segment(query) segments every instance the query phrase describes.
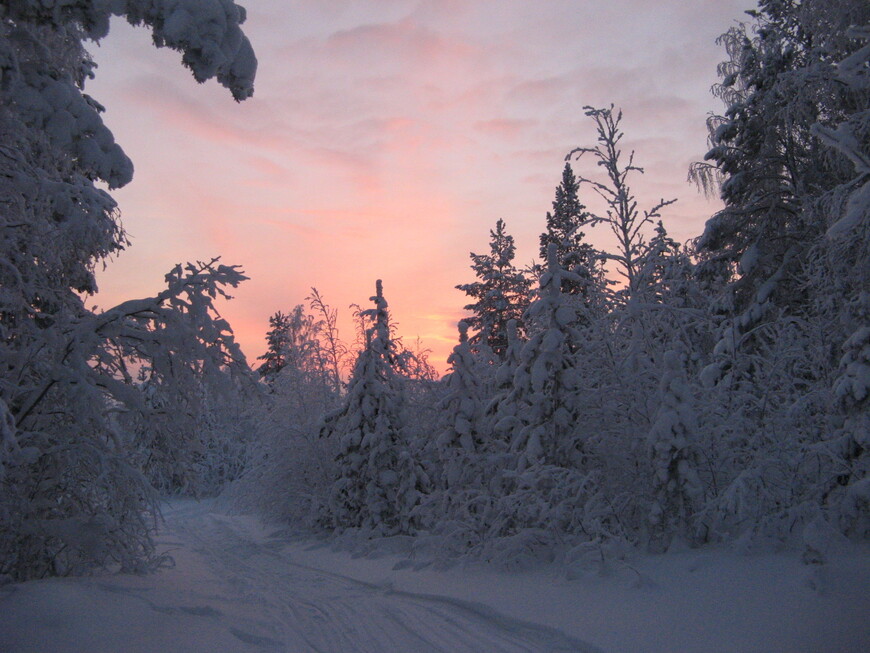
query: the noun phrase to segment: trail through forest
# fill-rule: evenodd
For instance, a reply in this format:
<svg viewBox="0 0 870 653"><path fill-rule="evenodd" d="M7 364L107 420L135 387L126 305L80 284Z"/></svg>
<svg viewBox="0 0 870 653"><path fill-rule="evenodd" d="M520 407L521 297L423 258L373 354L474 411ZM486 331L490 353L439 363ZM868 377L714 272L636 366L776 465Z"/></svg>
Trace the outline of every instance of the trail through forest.
<svg viewBox="0 0 870 653"><path fill-rule="evenodd" d="M439 596L396 591L388 584L373 584L296 563L282 551L284 540L268 536L252 519L209 513L210 504L184 501L167 505L160 545L175 559L175 567L149 577L114 576L50 581L54 589L46 593L39 582L18 586L6 597L7 618L0 620L0 648L8 653L46 651L181 651L185 653L225 651L356 652L415 651L479 652L484 651L592 651L599 650L554 629L510 618L482 605ZM18 609L23 623L33 623L33 629L15 627Z"/></svg>
<svg viewBox="0 0 870 653"><path fill-rule="evenodd" d="M504 617L485 607L441 597L395 591L388 585L369 584L338 574L297 564L279 552L283 540L258 539L255 525L242 519L204 512L195 504L185 503L175 507L166 517L170 530L206 559L210 570L235 592L237 599L252 605L261 616L263 628L270 633L266 636L252 636L231 628L232 634L243 641L265 648L320 651L449 651L453 652L506 651L592 651L591 647L552 629Z"/></svg>

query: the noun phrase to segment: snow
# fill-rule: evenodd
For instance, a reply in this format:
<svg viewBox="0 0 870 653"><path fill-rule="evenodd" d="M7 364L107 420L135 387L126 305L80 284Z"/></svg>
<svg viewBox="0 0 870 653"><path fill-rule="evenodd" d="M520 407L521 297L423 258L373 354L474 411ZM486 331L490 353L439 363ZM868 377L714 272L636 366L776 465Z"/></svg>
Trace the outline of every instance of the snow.
<svg viewBox="0 0 870 653"><path fill-rule="evenodd" d="M595 570L550 566L510 573L475 563L438 570L421 559L389 551L387 538L363 556L298 535L272 531L253 518L220 514L212 503L178 499L165 507L166 522L157 545L175 559L175 566L144 576L108 574L87 578L52 579L7 586L0 590L0 650L9 653L93 651L182 651L186 653L233 651L646 651L836 652L865 651L870 643L870 597L870 556L866 551L846 550L826 565L803 565L794 554L737 555L725 549L675 550L660 556L641 555Z"/></svg>

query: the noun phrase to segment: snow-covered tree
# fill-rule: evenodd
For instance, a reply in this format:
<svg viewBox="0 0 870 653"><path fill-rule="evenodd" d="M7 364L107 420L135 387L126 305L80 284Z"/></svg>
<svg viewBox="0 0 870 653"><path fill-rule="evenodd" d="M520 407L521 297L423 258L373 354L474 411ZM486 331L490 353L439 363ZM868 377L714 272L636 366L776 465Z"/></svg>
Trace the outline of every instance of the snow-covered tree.
<svg viewBox="0 0 870 653"><path fill-rule="evenodd" d="M19 579L80 572L93 565L116 563L128 569L143 565L152 552L149 515L155 511L153 495L132 462L129 437L114 415L129 409L148 413L129 368L144 361L167 379L174 369L224 364L226 352L238 352L212 303L223 285L239 283L241 276L234 268L209 264L197 271L174 270L167 278L169 288L155 298L127 302L100 314L86 308L83 297L96 291L95 267L128 245L113 198L101 187L117 188L129 182L134 168L99 117L105 109L83 91L95 68L82 43L105 37L113 14L152 28L156 45L176 49L199 82L215 76L239 101L250 96L257 61L239 26L246 14L230 0L82 2L17 0L0 4L0 341L0 401L3 405L4 440L0 502L0 577Z"/></svg>
<svg viewBox="0 0 870 653"><path fill-rule="evenodd" d="M552 555L567 543L590 542L610 531L609 523L614 519L613 511L602 504L596 470L591 469L587 439L591 428L578 400L586 385L576 363L586 353L584 337L577 328L576 306L569 296L562 293L563 279L579 280L559 264L556 243L548 245L548 265L540 277L540 289L525 316L539 327L525 344L510 336L507 360L497 372L498 390L488 409L495 444L504 443L504 448L493 446L487 459L479 463L487 485L467 497L474 510L465 512L452 531L487 558L506 564L517 564L546 555Z"/></svg>
<svg viewBox="0 0 870 653"><path fill-rule="evenodd" d="M556 245L558 262L566 270L580 278L579 282L567 278L563 279L562 293L570 295L578 295L588 302L587 297L594 292L593 286L601 286L603 282L597 252L589 243L584 242L584 234L581 229L591 217L580 202L578 194L580 185L569 163L565 163L561 183L556 187L552 210L546 217L546 231L540 235L540 257L546 263L548 255L548 248L551 243Z"/></svg>
<svg viewBox="0 0 870 653"><path fill-rule="evenodd" d="M515 248L514 238L507 233L504 220L499 219L494 230L490 230L490 254L471 254L472 267L479 281L455 286L476 301L463 307L473 314L465 319L470 328L477 331L469 340L474 347L486 333L488 346L500 357L504 356L507 346L507 322L515 319L519 333L524 333L522 315L528 303L530 283L524 274L514 266Z"/></svg>
<svg viewBox="0 0 870 653"><path fill-rule="evenodd" d="M707 181L719 178L725 207L709 220L698 244L701 280L712 290L720 325L712 358L701 377L719 399L704 412L721 416L711 427L727 445L722 446L730 476L719 479L718 514L726 530L740 523L761 534L787 538L797 524L816 521L820 510L833 520L851 499L851 486L861 487L867 469L848 427L851 407L836 400L837 361L843 351L850 357L852 337L867 325L866 287L870 284L867 243L868 226L867 159L870 100L866 78L867 46L861 30L870 22L870 6L857 0L793 2L762 0L750 26L734 27L722 37L729 59L719 68L723 78L716 91L726 104L725 115L712 121L708 163L695 166L695 176ZM769 482L772 476L782 479L781 485Z"/></svg>
<svg viewBox="0 0 870 653"><path fill-rule="evenodd" d="M704 490L697 472L698 462L697 448L699 436L695 402L684 371L680 354L672 350L665 353L659 393L659 406L654 423L647 436L647 440L652 468L653 496L649 516L653 539L668 539L676 535L692 538L691 526L694 515L702 503ZM666 546L668 541L659 541L659 545Z"/></svg>
<svg viewBox="0 0 870 653"><path fill-rule="evenodd" d="M835 464L836 475L826 497L827 501L835 506L838 514L833 515L847 533L865 537L870 535L870 457L870 358L870 327L865 326L854 333L844 345L845 352L840 364L840 374L836 382L834 390L845 416L844 424L832 443L831 451Z"/></svg>
<svg viewBox="0 0 870 653"><path fill-rule="evenodd" d="M459 321L460 340L446 362L452 367L450 373L443 381L446 387L446 393L439 406L444 413L447 423L437 439L437 445L443 468L444 484L448 491L459 484L467 472L473 472L467 460L476 454L480 454L484 445L484 437L482 433L482 421L486 398L485 389L477 373L477 363L468 341L468 325L463 321Z"/></svg>
<svg viewBox="0 0 870 653"><path fill-rule="evenodd" d="M337 528L361 528L383 535L413 532L417 522L415 510L430 482L412 451L405 411L403 388L395 368L398 351L391 335L388 305L383 295L382 282L377 280L376 295L370 299L376 306L361 313L371 326L367 329L365 348L360 352L340 408L326 417L320 436L334 440L337 447L337 479L331 489L328 508L328 523Z"/></svg>
<svg viewBox="0 0 870 653"><path fill-rule="evenodd" d="M136 451L132 459L154 487L162 493L178 493L198 496L216 493L240 472L245 459L244 451L250 432L245 404L258 394L258 388L228 325L218 314L208 293L226 297L225 285L235 286L245 279L235 267L223 266L215 261L177 267L166 277L169 288L154 301L158 307L152 316L142 310L127 318L128 325L145 331L154 344L140 343L134 339L136 330L113 337L109 344L115 359L107 356L98 359L98 369L106 374L124 378L143 393L143 408L118 413L114 418L117 427L131 437L131 446ZM203 293L210 299L204 302L198 293Z"/></svg>
<svg viewBox="0 0 870 653"><path fill-rule="evenodd" d="M307 299L311 314L298 305L289 315L275 321L284 324L273 337L267 338L284 344L275 347L273 359L282 362L281 370L267 381L269 390L252 412L258 418L251 431L257 435L251 446L242 478L226 491L225 495L239 510L254 511L272 521L316 528L322 525L323 509L337 474L335 459L338 447L332 439L319 437L323 416L336 410L341 400L341 370L347 347L338 337L338 312L329 306L317 290L313 287Z"/></svg>
<svg viewBox="0 0 870 653"><path fill-rule="evenodd" d="M681 246L669 236L661 220L656 223L652 237L646 245L642 255L638 262L637 279L637 291L645 301L667 301L687 291L694 275L694 267L689 256Z"/></svg>
<svg viewBox="0 0 870 653"><path fill-rule="evenodd" d="M737 25L720 37L730 59L719 66L723 81L713 89L726 105L725 115L711 121L710 150L704 158L712 163L695 164L694 177L708 183L718 178L725 207L708 221L698 246L706 268L725 267L732 271L730 289L735 310L746 315L746 321L754 323L763 311L758 309L770 298L783 307L803 300L799 270L809 250L825 229L823 214L813 205L820 196L853 176L847 157L829 149L813 132L831 133L867 104L866 92L843 83L837 77L837 63L857 50L858 40L850 34L849 27L868 24L870 10L862 0L823 1L761 0L752 27Z"/></svg>
<svg viewBox="0 0 870 653"><path fill-rule="evenodd" d="M661 200L650 208L641 212L629 182L630 178L634 173L643 174L643 169L634 164L634 151L629 153L627 161L623 161L620 143L624 135L621 129L622 114L621 109L614 114L614 107L599 109L588 106L584 107L585 114L595 122L598 144L594 147L580 147L569 152L568 159L589 154L604 171L606 176L603 181L580 177L577 183L590 186L605 202L606 212L604 216L590 215L586 222L593 224L603 223L607 225L617 240L617 253L607 253L605 258L617 262L617 271L624 279L627 286L626 290L629 295L635 288L638 271L638 261L643 251L646 227L659 217L661 209L671 204L676 200Z"/></svg>
<svg viewBox="0 0 870 653"><path fill-rule="evenodd" d="M676 349L689 352L689 360L696 361L705 354L705 348L709 348L711 323L708 314L708 300L703 294L695 277L696 268L690 254L691 249L684 247L669 237L663 223L659 220L648 243L644 244L642 255L638 258L635 290L628 303L616 309L613 316L619 329L625 330L625 356L634 366L643 365L647 368L639 381L647 385L652 377L657 377L663 363L665 352Z"/></svg>
<svg viewBox="0 0 870 653"><path fill-rule="evenodd" d="M735 26L720 38L730 58L719 67L723 78L716 90L728 109L711 123L710 150L705 158L713 163L696 164L693 175L704 183L719 178L725 207L709 220L698 243L702 277L718 277L726 283L718 302L727 320L722 333L745 349L760 345L752 335L759 323L782 316L804 317L821 309L830 313L830 302L838 303L840 315L846 298L866 284L866 250L851 248L850 264L840 267L834 257L824 261L824 234L834 223L841 224L843 190L857 181L852 155L832 145L833 134L850 132L848 150L861 141L848 126L868 108L867 89L840 80L839 61L859 55L861 41L849 27L868 24L870 9L861 0L794 2L763 0L753 15L752 33L746 25ZM839 346L848 336L837 329L827 335ZM725 374L731 363L721 362L721 374Z"/></svg>
<svg viewBox="0 0 870 653"><path fill-rule="evenodd" d="M151 469L141 458L142 454L171 462L161 470L165 475L194 462L192 456L203 455L201 434L186 423L200 417L198 390L234 368L243 374L248 369L227 325L215 312L213 298L224 293L222 286L238 284L244 278L235 268L211 263L174 269L167 277L167 289L153 298L130 300L102 313L54 313L52 326L35 337L27 332L14 349L7 345L3 395L13 433L8 455L0 463L3 469L0 499L0 573L19 579L82 572L94 565L116 564L131 570L145 566L154 550L149 534L156 509L154 492L140 469ZM169 425L159 415L163 406L149 401L131 371L146 365L155 384L165 389L164 397L174 397L174 406L186 407Z"/></svg>
<svg viewBox="0 0 870 653"><path fill-rule="evenodd" d="M514 377L520 362L520 356L524 343L519 334L516 320L509 320L506 326L507 346L502 360L498 362L492 380L492 396L486 408L485 414L484 429L490 438L503 440L509 447L511 437L510 434L514 424L513 420L504 420L510 415L516 416L517 406L510 398L512 392Z"/></svg>
<svg viewBox="0 0 870 653"><path fill-rule="evenodd" d="M870 58L870 28L854 25L848 34L861 44L855 51L837 64L837 79L864 101L834 129L817 123L813 128L814 133L827 145L844 155L854 166L853 177L831 192L827 210L827 229L820 259L827 274L817 274L812 278L822 280L814 284L818 296L824 298L825 317L829 320L836 319L847 334L833 387L838 408L845 419L831 443L837 474L826 495L826 502L835 508L835 515L844 531L866 537L870 532L870 482L867 478L870 471L870 294L867 290L870 285L870 99L870 76L867 72L867 62ZM845 296L846 300L830 301L829 297Z"/></svg>
<svg viewBox="0 0 870 653"><path fill-rule="evenodd" d="M279 311L269 318L270 329L266 333L267 351L257 359L265 361L258 369L259 373L272 386L279 376L296 378L300 382L316 382L335 388L336 384L335 377L336 372L330 351L324 348L320 338L328 338L324 333L327 325L305 311L305 307L300 304L287 314Z"/></svg>
<svg viewBox="0 0 870 653"><path fill-rule="evenodd" d="M278 373L286 364L286 351L290 337L290 317L279 311L269 317L269 329L266 334L267 351L256 359L264 361L257 370L262 376L269 378Z"/></svg>
<svg viewBox="0 0 870 653"><path fill-rule="evenodd" d="M509 401L517 404L517 410L507 418L512 422L512 449L518 452L521 468L541 463L579 469L586 463L583 443L583 417L577 409L577 395L583 385L577 373L575 359L583 346L581 335L573 326L576 322L576 312L569 304L561 291L563 280L578 281L578 277L561 267L556 243L548 245L547 267L541 276L539 294L527 311L527 319L535 319L542 327L522 348L514 377Z"/></svg>
<svg viewBox="0 0 870 653"><path fill-rule="evenodd" d="M314 313L318 327L318 338L320 342L319 355L334 393L339 393L342 386L342 374L349 349L339 337L338 322L338 311L327 304L320 292L312 286L311 293L306 299L309 303L310 308Z"/></svg>

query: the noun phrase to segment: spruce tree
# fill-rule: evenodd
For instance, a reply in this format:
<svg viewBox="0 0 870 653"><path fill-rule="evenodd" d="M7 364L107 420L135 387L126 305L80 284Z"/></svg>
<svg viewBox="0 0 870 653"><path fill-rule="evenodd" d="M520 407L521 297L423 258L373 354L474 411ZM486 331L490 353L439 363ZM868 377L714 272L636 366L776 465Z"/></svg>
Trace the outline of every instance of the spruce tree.
<svg viewBox="0 0 870 653"><path fill-rule="evenodd" d="M541 275L539 295L527 311L527 318L536 319L543 327L522 347L509 398L515 409L509 417L513 426L512 449L520 454L520 468L541 463L569 468L578 468L584 464L586 455L580 431L583 416L579 413L576 399L582 382L576 371L575 358L582 344L580 334L573 326L576 322L576 312L567 301L561 290L563 280L577 281L576 277L561 267L555 242L548 246L547 270Z"/></svg>
<svg viewBox="0 0 870 653"><path fill-rule="evenodd" d="M503 359L498 364L493 374L491 398L486 407L483 429L489 439L493 444L497 444L499 449L508 450L511 441L513 430L519 422L517 415L519 408L512 398L514 376L519 365L522 348L525 342L519 337L516 320L510 320L507 325L507 345Z"/></svg>
<svg viewBox="0 0 870 653"><path fill-rule="evenodd" d="M524 333L522 316L529 300L530 282L523 273L514 266L515 249L514 238L507 233L504 220L499 219L494 230L490 230L490 254L471 254L472 268L479 281L455 286L475 301L465 306L465 310L473 312L465 320L470 328L477 332L468 339L473 346L486 339L486 343L499 358L503 358L507 348L507 322L515 319L520 333Z"/></svg>
<svg viewBox="0 0 870 653"><path fill-rule="evenodd" d="M547 261L549 244L554 244L557 249L557 258L561 267L577 276L579 280L563 278L562 293L569 295L579 295L587 302L593 286L600 283L600 267L595 249L588 243L584 242L584 234L580 228L590 220L590 215L580 202L578 194L580 183L574 174L570 164L566 162L563 170L561 183L556 187L551 211L546 214L546 231L540 235L540 256L543 261Z"/></svg>
<svg viewBox="0 0 870 653"><path fill-rule="evenodd" d="M270 327L266 335L267 351L256 359L264 361L257 370L263 378L271 379L286 366L286 355L290 337L289 331L290 327L290 316L278 311L268 319Z"/></svg>
<svg viewBox="0 0 870 653"><path fill-rule="evenodd" d="M405 399L401 381L395 369L398 351L390 331L388 305L383 295L382 283L379 279L376 284L376 295L371 298L376 307L362 312L362 316L370 326L367 330L365 346L358 356L341 408L326 418L320 436L332 438L338 446L337 458L338 476L330 491L328 523L337 528L362 528L383 535L412 532L416 528L417 518L414 512L430 482L412 453L405 411Z"/></svg>
<svg viewBox="0 0 870 653"><path fill-rule="evenodd" d="M299 304L288 314L277 312L269 318L270 328L266 336L268 347L266 352L257 358L264 361L258 370L260 374L271 385L280 373L284 371L297 377L306 377L310 381L317 381L328 386L334 386L334 370L329 360L329 352L323 350L320 340L321 333L325 325L306 312L304 306Z"/></svg>
<svg viewBox="0 0 870 653"><path fill-rule="evenodd" d="M476 372L476 361L468 342L467 325L464 321L459 321L460 340L447 360L451 367L451 372L444 380L447 393L441 401L440 406L446 416L447 423L436 441L444 473L445 486L448 490L459 484L463 476L463 471L472 469L467 460L474 455L481 453L484 443L481 426L485 395L481 381Z"/></svg>
<svg viewBox="0 0 870 653"><path fill-rule="evenodd" d="M695 512L701 505L703 497L703 488L697 472L698 462L698 426L694 399L687 381L680 355L675 351L667 351L665 355L658 396L659 406L655 420L647 436L647 441L652 471L654 497L650 507L649 518L654 545L666 548L669 539L675 535L692 538L691 527Z"/></svg>

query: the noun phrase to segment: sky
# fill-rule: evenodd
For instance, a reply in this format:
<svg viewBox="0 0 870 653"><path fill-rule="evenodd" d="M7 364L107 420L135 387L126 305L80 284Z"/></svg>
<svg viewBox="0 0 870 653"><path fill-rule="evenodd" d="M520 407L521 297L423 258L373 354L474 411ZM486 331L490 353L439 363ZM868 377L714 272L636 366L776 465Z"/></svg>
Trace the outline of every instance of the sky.
<svg viewBox="0 0 870 653"><path fill-rule="evenodd" d="M234 300L220 306L251 364L264 350L269 316L304 302L314 286L340 314L341 337L353 341L350 303L368 307L378 278L406 346L420 338L437 370L444 372L468 298L454 286L474 281L469 252L488 252L489 231L501 217L516 240L518 266L533 262L568 151L595 143L594 127L582 107L614 105L623 110L624 148L646 172L633 183L641 208L676 197L663 214L666 229L680 242L698 235L718 203L703 197L686 179L688 166L706 153L706 116L721 107L709 91L725 52L714 41L752 7L751 0L379 0L249 0L244 28L260 60L253 98L238 104L214 80L198 86L175 52L153 48L148 31L114 20L108 37L89 48L100 68L85 90L107 108L103 118L135 165L134 181L114 193L133 244L98 275L100 292L92 302L104 309L126 299L155 295L163 286L163 275L177 263L221 256L223 263L240 265L250 279L233 292ZM601 227L587 231L588 240L602 249L613 244ZM592 178L599 174L590 161L575 162L574 170ZM580 200L596 211L596 199L585 191Z"/></svg>

